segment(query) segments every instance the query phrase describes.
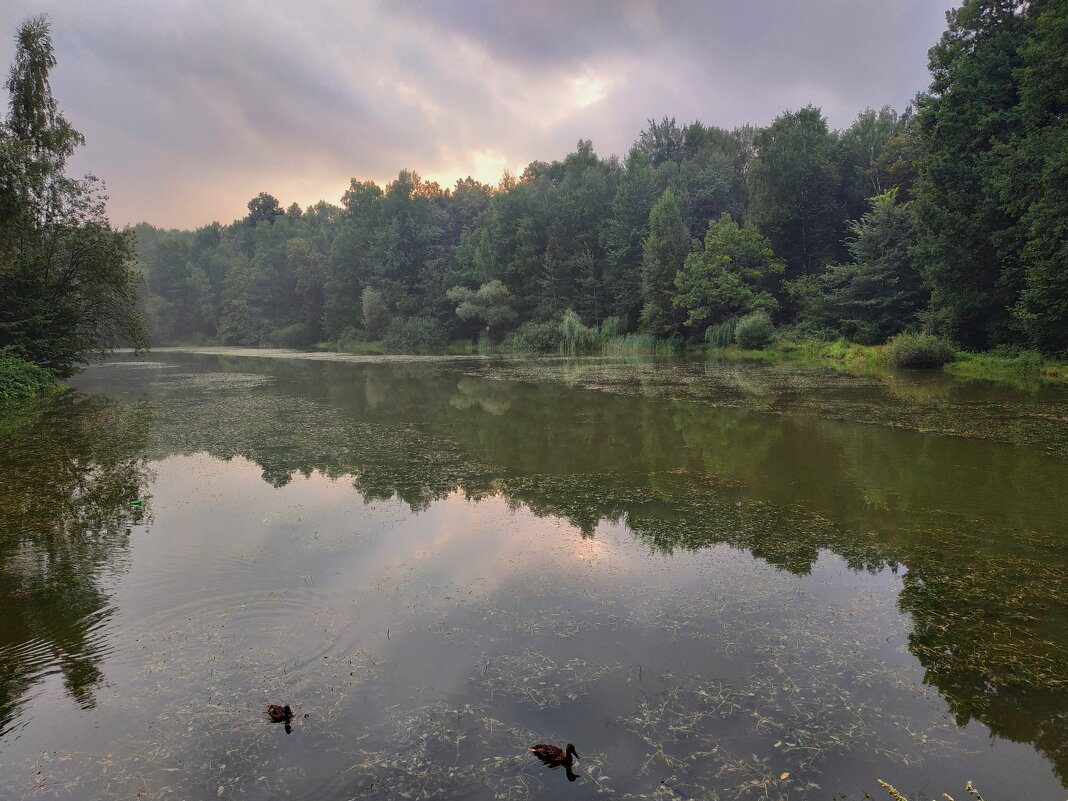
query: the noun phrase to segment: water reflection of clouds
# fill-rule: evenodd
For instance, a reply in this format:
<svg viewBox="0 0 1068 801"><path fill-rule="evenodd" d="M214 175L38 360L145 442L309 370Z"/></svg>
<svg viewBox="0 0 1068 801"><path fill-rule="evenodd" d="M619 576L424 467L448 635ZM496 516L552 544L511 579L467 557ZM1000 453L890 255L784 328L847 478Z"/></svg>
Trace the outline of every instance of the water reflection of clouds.
<svg viewBox="0 0 1068 801"><path fill-rule="evenodd" d="M847 382L753 369L754 387L704 365L708 385L686 384L692 370L648 365L638 370L655 401L626 394L627 371L598 368L585 384L604 393L565 387L542 365L502 381L464 380L444 362L358 365L241 361L215 365L203 381L150 381L147 370L128 370L125 398L156 393L158 453L189 453L156 462L152 531L136 532L114 600L122 619L108 630L106 676L130 696L133 720L156 707L150 693L140 691L136 637L158 646L151 667L159 677L211 669L247 696L275 685L303 695L348 675L324 670L341 657L386 661L393 689L427 685L469 699L470 655L507 648L519 659L526 648L558 673L570 663L575 633L595 660L642 661L669 658L671 672L718 676L717 649L770 654L763 666L826 666L820 680L868 698L869 691L849 684L851 673L880 659L918 678L916 657L953 709L1045 750L1056 765L1065 764L1057 706L1028 698L1031 675L1019 670L1047 652L1028 632L1036 628L1063 652L1063 627L1052 605L1060 575L1048 533L1063 530L1064 510L1056 505L1065 474L1049 456L1033 448L919 433L894 416L870 426L866 410L900 413L903 401L888 400L876 382ZM932 712L928 695L911 686L886 696L916 719ZM1023 753L1033 774L1050 771L1034 749L1001 744L986 767ZM668 700L686 713L690 695L714 690L712 683L679 681ZM276 381L228 382L222 369L246 370L251 363L275 376ZM618 714L619 695L596 696L596 721ZM449 404L459 391L468 400L507 398L507 414L494 414L481 402ZM887 560L915 572L904 593ZM776 415L752 413L752 400L775 398ZM909 652L901 651L903 611L913 616ZM905 412L930 418L929 400L916 397ZM366 404L363 383L381 389L381 405ZM513 676L498 671L517 699L527 697ZM1024 575L1032 595L1006 596ZM43 711L54 700L50 688L34 707ZM1038 615L1008 629L1000 621ZM747 678L733 676L733 692L745 689ZM944 410L959 421L961 402ZM977 567L965 577L958 567L965 561ZM464 371L491 370L467 360Z"/></svg>

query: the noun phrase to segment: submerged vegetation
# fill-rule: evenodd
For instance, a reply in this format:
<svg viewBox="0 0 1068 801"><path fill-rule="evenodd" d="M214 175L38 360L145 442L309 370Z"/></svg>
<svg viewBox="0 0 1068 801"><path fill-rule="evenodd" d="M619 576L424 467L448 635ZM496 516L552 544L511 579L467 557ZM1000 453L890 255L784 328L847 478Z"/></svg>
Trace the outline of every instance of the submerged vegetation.
<svg viewBox="0 0 1068 801"><path fill-rule="evenodd" d="M938 766L987 753L986 733L1031 744L1068 776L1058 701L1068 669L1068 589L1057 549L1057 524L1023 511L1063 492L1060 471L1035 486L1026 478L1049 464L1037 444L1055 442L1063 401L1031 400L1007 421L1003 402L976 402L962 383L920 373L894 393L871 398L871 378L725 363L582 360L320 360L170 354L167 362L115 364L96 371L147 401L136 405L59 403L45 425L20 431L16 453L32 461L0 497L16 526L57 524L48 563L93 574L124 568L131 528L154 518L155 558L181 572L198 551L167 532L231 526L249 516L214 485L240 477L257 514L225 537L218 556L175 585L192 591L229 575L226 604L203 598L131 630L120 684L100 654L94 621L109 608L108 584L85 586L76 624L46 635L70 653L71 696L153 725L119 727L94 745L55 751L1 774L3 792L68 795L105 782L115 793L182 799L300 787L318 797L381 798L388 791L443 798L482 790L518 800L552 794L557 779L526 755L531 742L577 742L579 782L619 798L807 799L825 801L844 785L843 763L856 766L848 785L874 788L874 777L938 776ZM293 704L295 736L326 755L293 764L277 757L276 729L264 727L260 694ZM32 651L18 651L6 714L10 726L38 680ZM43 487L69 458L86 493L73 511ZM44 615L56 598L19 579L14 603L26 619ZM170 603L170 584L149 581L132 565L125 592L164 593L149 608ZM7 539L0 569L23 577L26 547ZM916 449L900 435L940 431L939 448ZM241 626L241 620L270 611L272 627ZM261 570L284 547L285 570ZM187 520L184 485L200 500ZM462 532L456 550L436 532ZM1034 447L996 448L1005 437ZM250 558L247 577L229 572Z"/></svg>

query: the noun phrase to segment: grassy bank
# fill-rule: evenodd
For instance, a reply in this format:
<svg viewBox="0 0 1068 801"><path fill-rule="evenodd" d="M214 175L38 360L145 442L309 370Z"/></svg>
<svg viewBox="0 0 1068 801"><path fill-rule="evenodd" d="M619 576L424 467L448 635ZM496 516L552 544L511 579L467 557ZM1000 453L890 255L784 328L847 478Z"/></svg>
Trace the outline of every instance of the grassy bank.
<svg viewBox="0 0 1068 801"><path fill-rule="evenodd" d="M708 352L732 360L752 360L772 363L785 362L797 362L813 364L832 364L846 367L875 368L884 365L881 346L864 346L842 340L832 342L813 340L794 341L790 340L778 340L761 349L749 350L733 345L721 348L709 348Z"/></svg>
<svg viewBox="0 0 1068 801"><path fill-rule="evenodd" d="M885 354L885 346L867 346L845 341L794 340L778 340L759 350L746 350L734 345L723 348L710 348L709 352L730 360L753 360L771 363L788 362L838 366L844 369L863 371L889 369ZM973 353L957 351L953 360L940 369L944 372L964 378L1012 381L1041 381L1068 384L1068 363L1043 357L1032 351L1009 353Z"/></svg>
<svg viewBox="0 0 1068 801"><path fill-rule="evenodd" d="M1015 355L999 355L990 353L978 354L963 352L958 352L958 358L945 368L946 372L963 377L977 378L1025 380L1030 379L1064 383L1068 383L1068 362L1049 359L1029 350Z"/></svg>
<svg viewBox="0 0 1068 801"><path fill-rule="evenodd" d="M476 344L467 339L451 341L446 352L453 355L531 354L546 353L552 354L645 355L706 351L710 355L729 360L775 363L788 362L836 367L848 371L876 372L891 369L885 345L869 346L843 341L777 339L761 349L745 349L735 344L721 347L686 345L680 340L660 340L645 334L600 336L591 328L589 335L581 347L570 350L560 341L526 343L522 338L506 338L504 342L492 343L484 340ZM1025 382L1068 383L1068 362L1051 359L1031 351L975 353L956 351L952 360L940 370L946 373L964 378ZM326 342L317 344L316 349L367 355L384 354L382 341L344 343Z"/></svg>

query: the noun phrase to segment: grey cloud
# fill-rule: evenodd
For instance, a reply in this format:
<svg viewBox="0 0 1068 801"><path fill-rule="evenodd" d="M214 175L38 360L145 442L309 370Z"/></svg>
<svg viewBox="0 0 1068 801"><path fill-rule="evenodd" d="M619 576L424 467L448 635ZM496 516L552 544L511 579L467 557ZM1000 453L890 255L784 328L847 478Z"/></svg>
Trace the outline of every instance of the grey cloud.
<svg viewBox="0 0 1068 801"><path fill-rule="evenodd" d="M58 101L88 141L72 166L92 170L108 180L113 219L188 226L242 215L245 202L258 191L271 191L283 202L337 201L351 176L387 182L403 167L428 175L461 175L472 169L473 153L498 153L508 167L561 157L581 138L591 138L600 154L624 153L648 118L665 115L730 127L747 122L765 124L783 110L815 102L837 128L846 125L864 106L903 105L928 83L925 52L941 34L946 0L897 0L878 3L853 0L689 2L510 2L467 0L300 3L281 0L171 3L11 0L0 11L0 62L11 63L11 35L24 17L43 10L51 13L58 61L53 86ZM574 102L575 81L605 82L605 96L583 109Z"/></svg>
<svg viewBox="0 0 1068 801"><path fill-rule="evenodd" d="M595 2L515 2L503 3L498 0L451 0L429 3L418 0L399 0L382 4L385 13L436 27L479 42L498 58L529 66L550 64L565 66L580 61L598 52L632 50L640 46L645 37L634 23L641 5L630 2L611 3Z"/></svg>

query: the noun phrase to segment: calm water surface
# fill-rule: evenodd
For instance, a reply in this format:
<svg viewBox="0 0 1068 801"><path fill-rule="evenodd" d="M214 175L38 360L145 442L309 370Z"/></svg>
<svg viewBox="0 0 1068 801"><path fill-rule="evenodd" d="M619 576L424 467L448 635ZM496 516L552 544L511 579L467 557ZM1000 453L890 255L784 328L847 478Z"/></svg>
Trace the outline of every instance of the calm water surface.
<svg viewBox="0 0 1068 801"><path fill-rule="evenodd" d="M973 779L988 801L1068 798L1068 391L959 382L940 376L853 376L802 368L640 360L319 359L270 354L162 352L96 366L74 380L78 389L0 432L0 798L295 799L465 798L860 799L884 778L914 800L962 792ZM577 745L576 781L538 764L524 749L537 741ZM290 732L266 719L267 703L289 703L296 713Z"/></svg>

